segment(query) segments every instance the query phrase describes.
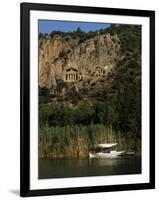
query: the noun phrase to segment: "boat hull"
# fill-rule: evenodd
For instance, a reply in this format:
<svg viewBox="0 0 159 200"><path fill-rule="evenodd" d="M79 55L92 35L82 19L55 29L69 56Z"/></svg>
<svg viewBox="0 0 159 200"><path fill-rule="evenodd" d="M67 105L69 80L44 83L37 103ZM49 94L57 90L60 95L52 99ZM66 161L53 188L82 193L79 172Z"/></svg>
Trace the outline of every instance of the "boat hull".
<svg viewBox="0 0 159 200"><path fill-rule="evenodd" d="M89 153L89 158L115 158L124 154L124 151L112 151L109 153Z"/></svg>

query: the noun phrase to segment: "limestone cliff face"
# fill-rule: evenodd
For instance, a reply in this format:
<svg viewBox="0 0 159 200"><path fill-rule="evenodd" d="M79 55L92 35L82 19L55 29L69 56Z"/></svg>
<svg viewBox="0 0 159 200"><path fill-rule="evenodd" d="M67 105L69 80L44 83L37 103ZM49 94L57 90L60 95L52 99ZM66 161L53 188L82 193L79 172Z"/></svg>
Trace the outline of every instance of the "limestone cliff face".
<svg viewBox="0 0 159 200"><path fill-rule="evenodd" d="M39 39L39 85L41 88L45 87L50 89L57 84L57 80L66 80L65 74L67 69L72 67L76 69L78 73L84 77L84 79L93 79L97 77L95 76L97 67L101 68L104 71L105 75L116 66L117 61L120 59L120 42L117 35L112 36L108 33L101 35L97 35L93 38L82 41L78 38L74 39L70 37L63 37L56 35L51 38L45 38Z"/></svg>

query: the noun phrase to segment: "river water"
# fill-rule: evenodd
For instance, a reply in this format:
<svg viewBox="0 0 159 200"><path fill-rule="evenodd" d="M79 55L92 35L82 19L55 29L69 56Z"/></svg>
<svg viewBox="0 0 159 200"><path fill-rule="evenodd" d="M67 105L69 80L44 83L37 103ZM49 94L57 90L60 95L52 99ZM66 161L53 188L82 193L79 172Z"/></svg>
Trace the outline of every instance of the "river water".
<svg viewBox="0 0 159 200"><path fill-rule="evenodd" d="M117 158L109 158L105 159L99 158L101 159L94 158L90 159L88 158L84 158L80 159L60 158L39 159L39 179L58 178L76 177L97 176L116 175L137 174L141 173L141 157L121 157Z"/></svg>

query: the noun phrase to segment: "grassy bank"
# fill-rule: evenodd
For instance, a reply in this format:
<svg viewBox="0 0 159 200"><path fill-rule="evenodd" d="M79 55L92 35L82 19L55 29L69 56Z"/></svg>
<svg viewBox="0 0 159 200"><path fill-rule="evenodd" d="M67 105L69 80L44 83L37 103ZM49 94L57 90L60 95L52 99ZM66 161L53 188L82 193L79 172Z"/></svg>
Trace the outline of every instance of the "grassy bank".
<svg viewBox="0 0 159 200"><path fill-rule="evenodd" d="M119 132L114 132L111 127L108 127L108 128L101 124L84 126L79 125L59 127L58 126L54 127L47 127L39 128L39 157L84 157L88 156L88 154L89 150L99 143L112 143L116 142L118 143L117 148L117 150L133 150L139 153L141 148L140 142L140 138L134 138L130 133L128 134L122 134Z"/></svg>

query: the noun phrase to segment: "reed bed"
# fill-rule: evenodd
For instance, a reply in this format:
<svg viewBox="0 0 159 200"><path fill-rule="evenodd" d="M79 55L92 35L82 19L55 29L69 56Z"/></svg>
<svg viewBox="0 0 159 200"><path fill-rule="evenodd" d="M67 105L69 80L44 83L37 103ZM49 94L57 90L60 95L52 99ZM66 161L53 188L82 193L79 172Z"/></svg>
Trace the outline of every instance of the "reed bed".
<svg viewBox="0 0 159 200"><path fill-rule="evenodd" d="M90 149L92 149L96 144L101 143L112 143L116 142L118 143L117 148L117 150L132 150L140 152L141 146L141 141L139 138L135 138L130 135L132 134L124 134L124 135L119 132L114 132L111 127L105 127L104 125L100 124L92 124L88 126L77 125L71 126L58 127L60 126L51 127L47 127L39 128L39 157L87 157Z"/></svg>

